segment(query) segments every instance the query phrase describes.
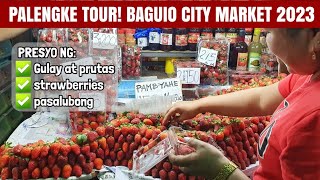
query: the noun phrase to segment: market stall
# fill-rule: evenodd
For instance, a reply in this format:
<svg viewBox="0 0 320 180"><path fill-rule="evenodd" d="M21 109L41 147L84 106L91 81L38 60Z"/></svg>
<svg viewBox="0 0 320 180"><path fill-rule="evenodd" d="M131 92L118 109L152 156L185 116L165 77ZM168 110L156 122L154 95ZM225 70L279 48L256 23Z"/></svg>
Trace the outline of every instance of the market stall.
<svg viewBox="0 0 320 180"><path fill-rule="evenodd" d="M266 33L259 28L251 29L219 28L215 29L181 28L175 29L171 28L123 29L109 28L91 29L87 28L77 29L41 29L38 33L38 46L44 47L59 46L69 46L77 50L77 63L90 56L92 64L113 65L116 69L116 74L97 74L96 79L104 82L103 97L99 99L107 104L102 111L87 111L72 109L67 112L51 109L34 113L30 118L23 118L23 114L11 108L10 61L1 61L0 77L6 81L0 81L0 100L3 104L0 108L0 141L2 145L0 149L0 169L2 179L75 178L90 179L94 177L102 179L157 179L205 179L202 177L188 176L168 161L168 154L173 152L183 154L189 153L193 150L178 143L185 137L193 137L217 147L233 162L250 177L258 164L256 151L261 133L270 122L270 116L258 117L229 117L207 112L179 123L162 124L165 112L173 103L184 100L193 100L209 96L215 96L251 88L267 86L278 82L287 75L277 73L277 58L270 53L265 42ZM165 88L148 90L146 88L158 83L167 84ZM61 80L56 77L44 75L43 79L54 82ZM66 63L61 59L50 59L55 64ZM82 92L66 92L73 97L78 96ZM174 127L182 128L177 131Z"/></svg>

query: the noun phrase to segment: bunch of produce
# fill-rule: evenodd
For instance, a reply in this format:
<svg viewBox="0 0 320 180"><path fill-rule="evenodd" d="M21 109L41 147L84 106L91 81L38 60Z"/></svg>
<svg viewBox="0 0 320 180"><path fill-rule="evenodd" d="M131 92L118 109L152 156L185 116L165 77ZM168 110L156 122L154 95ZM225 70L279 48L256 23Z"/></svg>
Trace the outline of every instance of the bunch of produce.
<svg viewBox="0 0 320 180"><path fill-rule="evenodd" d="M141 57L140 59L141 53L141 48L137 46L131 47L133 46L124 45L122 48L122 78L127 79L132 79L139 78L141 75Z"/></svg>
<svg viewBox="0 0 320 180"><path fill-rule="evenodd" d="M89 48L89 29L81 28L69 28L68 30L67 28L68 36L68 44L69 46L74 48L77 52L77 58L82 58L88 56Z"/></svg>
<svg viewBox="0 0 320 180"><path fill-rule="evenodd" d="M56 47L63 46L66 40L66 33L64 29L40 29L38 33L38 44L43 47Z"/></svg>

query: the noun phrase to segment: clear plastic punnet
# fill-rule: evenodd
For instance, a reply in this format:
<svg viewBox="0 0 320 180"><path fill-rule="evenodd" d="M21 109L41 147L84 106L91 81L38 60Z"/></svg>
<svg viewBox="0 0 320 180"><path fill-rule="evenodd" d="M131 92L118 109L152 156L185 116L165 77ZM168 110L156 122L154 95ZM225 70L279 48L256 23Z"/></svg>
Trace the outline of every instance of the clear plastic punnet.
<svg viewBox="0 0 320 180"><path fill-rule="evenodd" d="M46 28L38 31L38 36L37 41L38 39L38 45L44 47L59 47L65 45L66 40L67 38L66 34L66 30L62 28L54 29L50 28Z"/></svg>
<svg viewBox="0 0 320 180"><path fill-rule="evenodd" d="M133 170L134 174L143 174L150 170L151 169L160 162L169 156L173 149L170 140L167 136L164 136L164 133L168 133L165 131L158 135L158 137L154 140L152 141L147 145L133 152Z"/></svg>
<svg viewBox="0 0 320 180"><path fill-rule="evenodd" d="M202 64L200 77L201 85L227 85L228 83L228 68L229 50L230 42L226 39L221 39L217 40L200 40L198 44L198 53L197 60Z"/></svg>

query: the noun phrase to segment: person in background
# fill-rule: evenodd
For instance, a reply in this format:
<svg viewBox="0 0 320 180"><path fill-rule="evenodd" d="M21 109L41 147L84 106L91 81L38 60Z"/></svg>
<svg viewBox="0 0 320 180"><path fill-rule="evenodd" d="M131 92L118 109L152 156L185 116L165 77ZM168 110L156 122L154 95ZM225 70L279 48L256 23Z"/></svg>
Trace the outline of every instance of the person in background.
<svg viewBox="0 0 320 180"><path fill-rule="evenodd" d="M190 102L182 102L174 104L168 111L162 123L167 124L171 121L181 121L195 117L198 113L211 112L217 114L238 117L263 116L273 114L271 122L261 134L257 149L257 153L259 161L259 166L254 175L254 180L294 180L298 179L309 180L319 179L320 175L320 57L320 34L319 29L265 29L268 31L267 40L268 46L273 53L282 60L291 74L280 82L269 86L256 88L232 93L224 95L209 97ZM189 145L195 147L196 151L187 155L169 155L170 161L174 164L180 166L183 171L191 175L204 176L210 179L219 179L237 180L248 179L244 173L233 164L216 148L206 143L195 139L188 140Z"/></svg>

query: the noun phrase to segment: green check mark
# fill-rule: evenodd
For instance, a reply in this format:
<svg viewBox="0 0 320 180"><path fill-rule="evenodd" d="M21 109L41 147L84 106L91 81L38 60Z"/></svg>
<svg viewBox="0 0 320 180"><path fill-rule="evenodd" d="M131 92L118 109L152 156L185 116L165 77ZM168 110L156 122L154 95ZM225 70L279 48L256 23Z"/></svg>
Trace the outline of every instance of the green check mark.
<svg viewBox="0 0 320 180"><path fill-rule="evenodd" d="M32 107L31 98L32 100L31 95L30 93L23 94L25 93L20 93L18 94L17 92L16 97L16 109L18 110L22 110L31 109Z"/></svg>
<svg viewBox="0 0 320 180"><path fill-rule="evenodd" d="M32 65L31 61L16 61L16 77L30 77L31 75Z"/></svg>
<svg viewBox="0 0 320 180"><path fill-rule="evenodd" d="M16 92L19 93L30 93L31 91L31 86L32 84L31 77L16 77Z"/></svg>

